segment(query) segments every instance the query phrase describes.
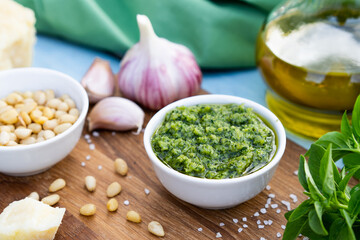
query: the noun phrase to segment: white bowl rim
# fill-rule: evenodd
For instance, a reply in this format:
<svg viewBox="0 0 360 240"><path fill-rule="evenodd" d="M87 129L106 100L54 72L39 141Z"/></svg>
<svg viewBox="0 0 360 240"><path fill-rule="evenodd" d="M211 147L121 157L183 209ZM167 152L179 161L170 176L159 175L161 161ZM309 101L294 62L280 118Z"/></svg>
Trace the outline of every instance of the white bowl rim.
<svg viewBox="0 0 360 240"><path fill-rule="evenodd" d="M68 129L62 133L48 140L32 144L26 145L14 146L8 147L10 146L0 146L0 152L7 152L23 150L40 148L64 138L71 133L73 129L77 128L85 118L88 111L89 105L89 100L87 94L85 90L80 83L70 76L64 73L54 70L45 68L31 67L27 67L25 68L18 68L0 71L0 76L4 74L10 74L13 72L39 72L42 74L53 74L58 75L64 79L76 85L80 92L81 98L82 103L83 101L83 108L78 118L74 124Z"/></svg>
<svg viewBox="0 0 360 240"><path fill-rule="evenodd" d="M152 163L166 172L178 178L180 178L184 181L208 185L220 185L248 181L253 180L261 175L265 174L278 164L285 150L286 142L286 136L284 127L280 121L270 110L259 104L251 100L235 96L218 94L208 94L204 95L199 95L186 98L176 101L159 110L150 120L145 128L144 137L144 143L145 149ZM247 175L229 179L209 179L190 176L179 172L165 165L155 154L151 146L151 138L154 132L150 132L150 126L157 124L154 129L156 130L162 122L166 113L175 107L184 105L187 106L191 106L199 104L213 104L226 104L228 103L243 104L247 107L251 108L266 121L274 130L277 137L277 149L271 161L260 169ZM271 119L275 124L270 124ZM224 101L222 103L218 100ZM190 102L192 104L186 104Z"/></svg>

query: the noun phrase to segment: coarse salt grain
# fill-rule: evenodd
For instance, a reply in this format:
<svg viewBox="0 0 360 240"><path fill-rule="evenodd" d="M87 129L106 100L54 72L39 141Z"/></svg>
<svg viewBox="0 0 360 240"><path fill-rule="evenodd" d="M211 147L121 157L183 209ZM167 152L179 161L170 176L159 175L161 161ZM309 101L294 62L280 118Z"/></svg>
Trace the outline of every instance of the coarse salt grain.
<svg viewBox="0 0 360 240"><path fill-rule="evenodd" d="M220 221L219 226L221 226L221 227L225 225L222 221L221 223Z"/></svg>
<svg viewBox="0 0 360 240"><path fill-rule="evenodd" d="M201 232L203 230L200 226L200 228L198 228L198 231Z"/></svg>
<svg viewBox="0 0 360 240"><path fill-rule="evenodd" d="M255 212L254 215L255 217L259 216L259 212Z"/></svg>
<svg viewBox="0 0 360 240"><path fill-rule="evenodd" d="M144 191L146 195L149 195L150 194L150 190L146 188L145 187Z"/></svg>
<svg viewBox="0 0 360 240"><path fill-rule="evenodd" d="M243 216L242 221L246 222L248 220L246 219L248 218L244 217Z"/></svg>
<svg viewBox="0 0 360 240"><path fill-rule="evenodd" d="M243 228L248 228L248 225L247 224L243 224Z"/></svg>
<svg viewBox="0 0 360 240"><path fill-rule="evenodd" d="M286 206L288 211L290 211L291 210L290 203L290 202L283 200L282 199L281 203Z"/></svg>
<svg viewBox="0 0 360 240"><path fill-rule="evenodd" d="M268 194L268 197L271 198L275 198L275 194Z"/></svg>
<svg viewBox="0 0 360 240"><path fill-rule="evenodd" d="M264 225L269 225L268 221L266 220L264 220Z"/></svg>
<svg viewBox="0 0 360 240"><path fill-rule="evenodd" d="M234 218L233 217L233 222L236 223L238 223L238 219Z"/></svg>
<svg viewBox="0 0 360 240"><path fill-rule="evenodd" d="M263 237L261 237L260 240L267 240Z"/></svg>
<svg viewBox="0 0 360 240"><path fill-rule="evenodd" d="M272 220L268 220L268 225L272 225L273 221Z"/></svg>
<svg viewBox="0 0 360 240"><path fill-rule="evenodd" d="M265 208L269 208L269 204L265 204Z"/></svg>
<svg viewBox="0 0 360 240"><path fill-rule="evenodd" d="M286 226L285 225L281 225L281 228L285 230Z"/></svg>
<svg viewBox="0 0 360 240"><path fill-rule="evenodd" d="M277 209L276 212L278 215L281 211L281 209Z"/></svg>
<svg viewBox="0 0 360 240"><path fill-rule="evenodd" d="M262 223L261 222L260 220L257 220L257 223L258 225Z"/></svg>
<svg viewBox="0 0 360 240"><path fill-rule="evenodd" d="M220 232L217 232L216 234L216 238L221 238L222 236Z"/></svg>
<svg viewBox="0 0 360 240"><path fill-rule="evenodd" d="M90 145L89 143L89 148L90 150L94 150L95 149L95 145L91 143Z"/></svg>
<svg viewBox="0 0 360 240"><path fill-rule="evenodd" d="M91 158L90 154L89 156L88 154L86 157L86 160L90 160Z"/></svg>
<svg viewBox="0 0 360 240"><path fill-rule="evenodd" d="M101 170L102 169L102 165L98 165L98 170Z"/></svg>
<svg viewBox="0 0 360 240"><path fill-rule="evenodd" d="M292 173L297 176L298 174L298 170L296 170Z"/></svg>
<svg viewBox="0 0 360 240"><path fill-rule="evenodd" d="M270 190L271 188L270 184L269 186L268 184L266 187L266 190Z"/></svg>
<svg viewBox="0 0 360 240"><path fill-rule="evenodd" d="M126 200L122 203L124 203L124 205L128 206L129 204L129 202L130 201Z"/></svg>
<svg viewBox="0 0 360 240"><path fill-rule="evenodd" d="M262 229L266 226L262 225L258 225L259 230L260 229Z"/></svg>
<svg viewBox="0 0 360 240"><path fill-rule="evenodd" d="M295 194L291 194L289 195L291 199L292 199L295 204L298 200L297 196Z"/></svg>
<svg viewBox="0 0 360 240"><path fill-rule="evenodd" d="M269 204L271 203L272 199L270 198L268 198L266 203Z"/></svg>
<svg viewBox="0 0 360 240"><path fill-rule="evenodd" d="M279 238L282 236L280 232L279 232L275 235Z"/></svg>
<svg viewBox="0 0 360 240"><path fill-rule="evenodd" d="M81 166L85 167L84 166L87 164L85 162L81 162Z"/></svg>
<svg viewBox="0 0 360 240"><path fill-rule="evenodd" d="M84 137L86 140L90 139L90 135L89 134L85 134Z"/></svg>
<svg viewBox="0 0 360 240"><path fill-rule="evenodd" d="M264 214L268 211L264 208L261 208L260 211L263 215Z"/></svg>
<svg viewBox="0 0 360 240"><path fill-rule="evenodd" d="M271 204L271 208L273 208L273 209L278 207L278 204Z"/></svg>
<svg viewBox="0 0 360 240"><path fill-rule="evenodd" d="M92 143L91 139L88 139L86 140L88 144Z"/></svg>
<svg viewBox="0 0 360 240"><path fill-rule="evenodd" d="M99 132L95 131L93 131L92 134L94 137L99 137L100 136Z"/></svg>
<svg viewBox="0 0 360 240"><path fill-rule="evenodd" d="M244 230L240 227L239 229L238 227L238 231L239 233L243 231Z"/></svg>

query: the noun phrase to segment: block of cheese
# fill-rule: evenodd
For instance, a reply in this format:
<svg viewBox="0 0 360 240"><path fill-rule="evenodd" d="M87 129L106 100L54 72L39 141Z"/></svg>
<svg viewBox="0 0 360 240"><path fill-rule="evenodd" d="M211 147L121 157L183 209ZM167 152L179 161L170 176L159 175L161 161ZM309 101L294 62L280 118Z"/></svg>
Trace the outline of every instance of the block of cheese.
<svg viewBox="0 0 360 240"><path fill-rule="evenodd" d="M26 8L12 0L0 0L0 70L1 70L19 67L26 67L31 66L33 52L33 48L35 41L35 19L34 12L30 9Z"/></svg>
<svg viewBox="0 0 360 240"><path fill-rule="evenodd" d="M0 215L0 240L53 240L60 225L65 212L65 208L54 208L39 201L29 198L25 198L25 199L13 202L7 207L4 210Z"/></svg>

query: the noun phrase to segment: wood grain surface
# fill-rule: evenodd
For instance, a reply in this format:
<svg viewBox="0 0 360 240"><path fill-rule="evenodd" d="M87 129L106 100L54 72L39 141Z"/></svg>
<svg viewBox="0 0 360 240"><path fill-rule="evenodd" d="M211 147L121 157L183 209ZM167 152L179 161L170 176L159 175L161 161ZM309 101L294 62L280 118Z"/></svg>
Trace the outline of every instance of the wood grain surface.
<svg viewBox="0 0 360 240"><path fill-rule="evenodd" d="M292 209L305 199L302 189L294 172L298 166L299 155L306 151L288 139L285 153L275 174L269 185L271 189L262 192L254 198L234 208L223 210L208 210L193 206L182 201L173 196L161 185L154 172L145 151L143 143L143 133L135 135L130 132L112 134L110 131L99 131L100 137L91 136L91 140L95 145L95 150L90 150L87 141L82 137L70 155L46 172L30 177L13 177L0 174L0 212L11 202L22 199L34 191L38 192L42 198L48 195L48 188L52 181L60 177L66 180L67 186L57 193L62 197L56 206L65 207L67 211L55 239L146 239L158 239L147 231L147 224L154 219L162 224L166 233L164 239L216 239L216 234L220 233L223 239L259 239L263 237L267 239L279 239L276 235L284 232L280 225L287 224L283 214L287 211L281 200L290 201ZM113 213L108 212L106 206L107 201L106 192L107 185L117 180L122 186L122 191L116 198L119 202L119 209ZM114 160L118 157L124 158L129 166L129 174L124 178L114 172ZM96 205L97 211L93 217L84 217L79 214L80 207L88 202ZM97 180L96 192L90 193L84 188L84 177L92 174ZM130 210L134 210L140 213L143 221L139 224L126 221L126 213ZM269 207L266 214L262 214L259 210L264 207L270 193L276 194L271 204L277 203L279 207L274 209ZM257 220L273 220L272 224L266 226L263 230L258 228ZM288 195L292 193L296 195L300 201L294 203ZM147 112L144 127L154 113ZM151 191L147 196L144 191L145 187ZM129 201L129 206L123 205L125 200ZM254 217L254 212L259 212L260 216ZM87 155L91 156L91 160L86 160ZM276 213L276 209L280 209L281 213ZM243 217L247 218L246 222L242 221ZM239 227L244 230L238 232ZM202 227L202 231L197 230Z"/></svg>

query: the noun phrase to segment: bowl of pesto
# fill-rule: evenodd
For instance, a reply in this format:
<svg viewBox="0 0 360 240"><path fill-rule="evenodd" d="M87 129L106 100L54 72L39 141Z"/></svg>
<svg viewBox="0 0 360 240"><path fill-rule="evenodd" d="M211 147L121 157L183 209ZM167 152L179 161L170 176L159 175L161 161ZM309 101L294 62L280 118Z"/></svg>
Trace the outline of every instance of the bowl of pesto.
<svg viewBox="0 0 360 240"><path fill-rule="evenodd" d="M257 103L243 98L233 96L209 94L191 97L180 100L168 105L155 114L147 124L144 135L144 146L158 178L165 188L171 193L182 200L200 207L212 209L220 209L233 207L252 198L262 191L271 179L285 150L286 140L285 130L280 121L271 111Z"/></svg>

